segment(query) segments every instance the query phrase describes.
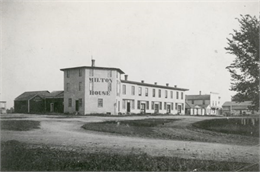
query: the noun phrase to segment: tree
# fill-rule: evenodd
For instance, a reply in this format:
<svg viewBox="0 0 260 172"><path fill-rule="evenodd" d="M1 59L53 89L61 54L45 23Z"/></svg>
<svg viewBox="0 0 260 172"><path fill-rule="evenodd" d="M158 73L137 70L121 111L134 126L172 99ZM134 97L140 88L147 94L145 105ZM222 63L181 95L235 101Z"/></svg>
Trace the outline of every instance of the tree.
<svg viewBox="0 0 260 172"><path fill-rule="evenodd" d="M250 107L254 110L259 110L259 93L260 89L259 84L259 70L260 66L259 59L259 22L257 18L249 15L244 15L246 16L241 15L241 19L237 19L240 24L240 31L234 30L232 35L231 33L231 39L227 38L228 46L224 48L228 53L237 56L234 60L230 65L226 67L231 75L231 91L235 91L237 92L232 99L237 102L250 101L254 102L252 107Z"/></svg>

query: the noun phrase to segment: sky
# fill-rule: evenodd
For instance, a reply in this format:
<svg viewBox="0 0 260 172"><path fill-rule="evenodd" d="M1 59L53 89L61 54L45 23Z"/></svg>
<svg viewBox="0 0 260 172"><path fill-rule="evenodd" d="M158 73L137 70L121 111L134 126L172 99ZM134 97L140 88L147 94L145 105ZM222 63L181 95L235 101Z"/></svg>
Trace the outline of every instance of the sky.
<svg viewBox="0 0 260 172"><path fill-rule="evenodd" d="M259 1L136 1L57 1L26 1L1 0L1 28L0 93L0 100L7 100L7 108L13 107L14 99L26 91L48 90L50 91L63 90L63 72L59 69L71 67L91 65L91 58L96 59L96 66L121 68L127 75L129 80L136 81L144 80L145 84L157 82L159 86L167 83L171 86L177 85L178 87L190 89L186 94L192 94L216 92L220 94L222 102L229 101L234 93L229 90L231 79L230 74L226 68L235 58L224 49L227 45L227 38L231 38L234 29L239 30L239 22L234 18L240 18L240 15L249 14L253 16L259 16Z"/></svg>

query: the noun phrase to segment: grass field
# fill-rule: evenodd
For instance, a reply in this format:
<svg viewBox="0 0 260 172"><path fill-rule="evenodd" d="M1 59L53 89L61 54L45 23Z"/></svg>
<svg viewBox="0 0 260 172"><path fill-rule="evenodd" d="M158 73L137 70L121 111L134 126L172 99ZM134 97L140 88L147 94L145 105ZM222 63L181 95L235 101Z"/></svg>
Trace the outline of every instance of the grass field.
<svg viewBox="0 0 260 172"><path fill-rule="evenodd" d="M258 171L259 168L259 164L254 165L245 163L229 162L221 162L205 160L199 160L183 159L171 157L152 157L146 154L141 154L139 155L131 153L126 155L102 153L103 152L95 153L86 153L75 151L66 151L52 148L45 146L35 147L12 140L14 141L1 142L1 171L194 171L235 171L241 169L244 171Z"/></svg>
<svg viewBox="0 0 260 172"><path fill-rule="evenodd" d="M230 134L236 134L248 136L259 137L259 122L257 119L253 119L256 120L253 126L252 122L250 118L248 119L235 119L230 118L226 119L215 119L200 121L193 124L192 125L192 126L203 129L225 133ZM245 121L247 122L245 125Z"/></svg>
<svg viewBox="0 0 260 172"><path fill-rule="evenodd" d="M22 120L3 120L5 121L0 121L1 123L1 130L7 130L24 131L28 131L34 129L39 129L40 127L40 122L38 121Z"/></svg>

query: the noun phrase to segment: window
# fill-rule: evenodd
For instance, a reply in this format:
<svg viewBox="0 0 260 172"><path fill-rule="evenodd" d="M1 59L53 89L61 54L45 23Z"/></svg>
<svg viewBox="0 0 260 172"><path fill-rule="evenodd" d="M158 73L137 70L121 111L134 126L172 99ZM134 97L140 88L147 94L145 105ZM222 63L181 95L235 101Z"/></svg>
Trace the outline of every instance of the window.
<svg viewBox="0 0 260 172"><path fill-rule="evenodd" d="M192 100L192 104L194 104L194 100Z"/></svg>
<svg viewBox="0 0 260 172"><path fill-rule="evenodd" d="M120 93L120 83L121 82L117 81L117 94L119 97Z"/></svg>
<svg viewBox="0 0 260 172"><path fill-rule="evenodd" d="M176 99L180 98L179 97L179 92L176 92Z"/></svg>
<svg viewBox="0 0 260 172"><path fill-rule="evenodd" d="M155 89L153 89L153 97L155 97L155 93L156 95L155 90Z"/></svg>
<svg viewBox="0 0 260 172"><path fill-rule="evenodd" d="M108 82L108 90L109 92L112 91L112 83L110 82Z"/></svg>
<svg viewBox="0 0 260 172"><path fill-rule="evenodd" d="M103 99L98 99L98 107L103 107Z"/></svg>
<svg viewBox="0 0 260 172"><path fill-rule="evenodd" d="M89 74L90 76L94 76L94 69L90 69L89 71L90 73Z"/></svg>
<svg viewBox="0 0 260 172"><path fill-rule="evenodd" d="M162 110L162 102L159 102L160 106L160 110Z"/></svg>
<svg viewBox="0 0 260 172"><path fill-rule="evenodd" d="M137 101L137 109L140 109L140 101Z"/></svg>
<svg viewBox="0 0 260 172"><path fill-rule="evenodd" d="M110 69L108 72L108 77L112 77L112 71Z"/></svg>
<svg viewBox="0 0 260 172"><path fill-rule="evenodd" d="M173 91L171 91L171 98L173 98Z"/></svg>
<svg viewBox="0 0 260 172"><path fill-rule="evenodd" d="M166 105L167 105L165 101L164 103L164 108L166 111Z"/></svg>
<svg viewBox="0 0 260 172"><path fill-rule="evenodd" d="M147 101L147 111L149 108L149 101Z"/></svg>
<svg viewBox="0 0 260 172"><path fill-rule="evenodd" d="M183 99L183 92L181 92L181 99Z"/></svg>
<svg viewBox="0 0 260 172"><path fill-rule="evenodd" d="M203 100L203 105L205 105L205 100Z"/></svg>
<svg viewBox="0 0 260 172"><path fill-rule="evenodd" d="M132 95L135 95L135 86L130 87L133 89L131 89Z"/></svg>
<svg viewBox="0 0 260 172"><path fill-rule="evenodd" d="M125 109L126 104L126 100L123 100L122 105L122 109Z"/></svg>
<svg viewBox="0 0 260 172"><path fill-rule="evenodd" d="M182 110L184 110L184 103L182 103Z"/></svg>
<svg viewBox="0 0 260 172"><path fill-rule="evenodd" d="M148 96L148 88L145 88L145 95Z"/></svg>
<svg viewBox="0 0 260 172"><path fill-rule="evenodd" d="M142 89L143 88L139 87L139 96L143 95L142 94Z"/></svg>
<svg viewBox="0 0 260 172"><path fill-rule="evenodd" d="M135 102L136 101L132 100L132 109L136 108L135 107Z"/></svg>
<svg viewBox="0 0 260 172"><path fill-rule="evenodd" d="M174 105L175 104L171 103L171 109L174 110Z"/></svg>
<svg viewBox="0 0 260 172"><path fill-rule="evenodd" d="M90 92L93 92L94 90L94 83L93 82L89 82L89 88Z"/></svg>
<svg viewBox="0 0 260 172"><path fill-rule="evenodd" d="M70 84L68 83L67 82L66 89L68 92L69 90Z"/></svg>
<svg viewBox="0 0 260 172"><path fill-rule="evenodd" d="M82 82L79 82L79 91L83 90L82 89Z"/></svg>
<svg viewBox="0 0 260 172"><path fill-rule="evenodd" d="M154 101L152 101L152 109L154 109Z"/></svg>
<svg viewBox="0 0 260 172"><path fill-rule="evenodd" d="M79 69L79 77L83 76L82 75L82 69Z"/></svg>
<svg viewBox="0 0 260 172"><path fill-rule="evenodd" d="M165 98L169 97L168 96L168 92L169 91L165 90Z"/></svg>
<svg viewBox="0 0 260 172"><path fill-rule="evenodd" d="M159 88L159 91L158 96L161 97L161 90Z"/></svg>
<svg viewBox="0 0 260 172"><path fill-rule="evenodd" d="M69 71L67 69L67 78L69 78Z"/></svg>
<svg viewBox="0 0 260 172"><path fill-rule="evenodd" d="M177 105L179 104L175 103L175 108L177 111Z"/></svg>
<svg viewBox="0 0 260 172"><path fill-rule="evenodd" d="M79 101L79 107L82 107L82 98L80 98Z"/></svg>
<svg viewBox="0 0 260 172"><path fill-rule="evenodd" d="M123 85L123 89L122 93L125 94L126 94L126 85Z"/></svg>
<svg viewBox="0 0 260 172"><path fill-rule="evenodd" d="M71 107L72 107L72 98L69 98L68 101L68 106Z"/></svg>

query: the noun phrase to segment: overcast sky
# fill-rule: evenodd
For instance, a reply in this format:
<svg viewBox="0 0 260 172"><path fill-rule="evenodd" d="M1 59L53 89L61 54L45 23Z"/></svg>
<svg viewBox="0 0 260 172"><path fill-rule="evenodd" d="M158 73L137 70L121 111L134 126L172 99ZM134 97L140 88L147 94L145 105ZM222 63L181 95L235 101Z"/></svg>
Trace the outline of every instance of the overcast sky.
<svg viewBox="0 0 260 172"><path fill-rule="evenodd" d="M225 68L234 60L235 56L227 54L224 48L228 44L226 39L234 29L239 29L239 22L234 18L239 18L241 14L259 15L259 1L189 1L184 2L172 1L145 1L141 2L131 1L21 1L2 0L2 13L1 58L1 100L6 100L8 108L13 106L14 99L25 91L46 90L52 91L63 90L63 73L59 69L69 67L91 65L91 55L96 61L96 66L115 67L122 69L128 76L129 80L138 81L143 80L148 83L157 83L163 85L168 84L190 89L186 94L193 94L215 92L219 93L222 99L222 103L229 100L234 93L229 91L231 78L229 73Z"/></svg>

